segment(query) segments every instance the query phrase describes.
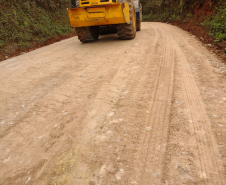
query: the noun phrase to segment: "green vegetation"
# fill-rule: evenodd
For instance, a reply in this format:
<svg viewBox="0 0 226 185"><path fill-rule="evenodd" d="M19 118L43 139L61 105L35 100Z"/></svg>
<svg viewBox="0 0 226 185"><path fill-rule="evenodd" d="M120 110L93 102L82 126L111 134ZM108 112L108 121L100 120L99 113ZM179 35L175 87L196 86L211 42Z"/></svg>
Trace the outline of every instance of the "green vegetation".
<svg viewBox="0 0 226 185"><path fill-rule="evenodd" d="M167 0L140 0L143 6L144 21L164 21L162 22L169 20L180 20L180 16L181 16L184 10L187 6L181 2L184 2L182 1L177 0L171 1L170 2Z"/></svg>
<svg viewBox="0 0 226 185"><path fill-rule="evenodd" d="M23 48L25 49L31 47L33 44L42 42L52 37L62 35L66 35L74 31L71 27L70 27L66 8L70 7L70 0L0 0L0 38L0 48L4 54L9 55L19 48Z"/></svg>
<svg viewBox="0 0 226 185"><path fill-rule="evenodd" d="M196 6L201 7L210 1L204 0L170 0L172 1L166 0L140 0L143 5L143 15L144 13L143 20L146 21L156 21L160 22L173 21L180 21L185 23L191 21L189 20L195 19L195 13L194 11ZM208 16L200 17L202 21L197 19L196 25L198 26L200 25L205 27L209 32L209 34L215 38L215 42L218 43L226 40L226 4L225 0L211 0L211 7L214 11Z"/></svg>
<svg viewBox="0 0 226 185"><path fill-rule="evenodd" d="M196 5L202 6L205 2L205 0L157 0L140 0L143 5L143 12L145 21L157 21L176 20L180 20L181 16L185 17L189 19L194 17L194 9ZM222 1L224 0L219 0Z"/></svg>
<svg viewBox="0 0 226 185"><path fill-rule="evenodd" d="M202 24L205 28L209 30L209 33L210 35L215 37L215 42L220 42L224 40L226 40L226 2L221 6L217 7L216 10L217 13L213 15L208 16L207 18Z"/></svg>

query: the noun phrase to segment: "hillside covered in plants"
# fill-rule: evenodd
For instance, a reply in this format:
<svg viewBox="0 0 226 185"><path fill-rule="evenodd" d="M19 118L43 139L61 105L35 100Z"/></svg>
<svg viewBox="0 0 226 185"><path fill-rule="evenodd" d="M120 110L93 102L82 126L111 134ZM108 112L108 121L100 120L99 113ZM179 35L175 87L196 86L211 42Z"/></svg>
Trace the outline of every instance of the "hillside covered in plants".
<svg viewBox="0 0 226 185"><path fill-rule="evenodd" d="M197 27L203 27L216 44L220 44L222 47L226 47L226 1L224 0L141 0L143 7L144 21L149 21L172 22L176 22L182 24L182 27L187 27L187 32ZM201 30L199 28L198 32Z"/></svg>
<svg viewBox="0 0 226 185"><path fill-rule="evenodd" d="M68 18L67 13L67 8L70 7L70 0L0 0L0 52L1 54L0 59L9 57L17 51L25 51L35 46L40 43L42 43L53 37L67 35L75 31L70 27Z"/></svg>

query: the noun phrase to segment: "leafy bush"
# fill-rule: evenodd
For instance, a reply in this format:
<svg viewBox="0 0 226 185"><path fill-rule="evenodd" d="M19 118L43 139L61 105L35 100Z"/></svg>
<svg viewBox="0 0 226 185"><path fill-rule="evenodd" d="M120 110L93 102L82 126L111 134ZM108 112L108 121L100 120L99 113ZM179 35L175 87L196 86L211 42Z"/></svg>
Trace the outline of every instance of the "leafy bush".
<svg viewBox="0 0 226 185"><path fill-rule="evenodd" d="M208 17L202 24L204 27L210 31L209 33L210 35L215 37L215 41L218 42L222 42L220 41L226 40L226 2L222 5L224 6L217 7L216 10L217 13L213 15L208 16Z"/></svg>
<svg viewBox="0 0 226 185"><path fill-rule="evenodd" d="M171 20L179 20L180 18L180 16L173 14L170 19Z"/></svg>
<svg viewBox="0 0 226 185"><path fill-rule="evenodd" d="M194 16L190 13L189 13L187 14L186 15L187 18L192 18Z"/></svg>

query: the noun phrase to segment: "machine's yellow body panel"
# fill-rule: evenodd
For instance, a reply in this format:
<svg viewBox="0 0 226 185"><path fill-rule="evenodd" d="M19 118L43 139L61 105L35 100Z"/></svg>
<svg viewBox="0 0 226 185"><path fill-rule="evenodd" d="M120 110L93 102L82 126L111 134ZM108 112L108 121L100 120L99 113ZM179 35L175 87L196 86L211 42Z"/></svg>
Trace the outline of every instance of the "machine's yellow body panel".
<svg viewBox="0 0 226 185"><path fill-rule="evenodd" d="M104 0L80 0L79 3L79 7L88 7L98 5L103 5L103 6L111 4L115 4L116 2L116 0L106 0L108 1Z"/></svg>
<svg viewBox="0 0 226 185"><path fill-rule="evenodd" d="M129 7L128 3L119 4L113 3L115 4L102 5L104 6L87 7L73 8L68 10L68 11L71 27L82 27L89 26L106 25L115 24L126 23L130 23L129 11Z"/></svg>
<svg viewBox="0 0 226 185"><path fill-rule="evenodd" d="M87 16L89 19L98 18L105 18L106 16L106 14L105 7L99 7L97 8L87 8Z"/></svg>

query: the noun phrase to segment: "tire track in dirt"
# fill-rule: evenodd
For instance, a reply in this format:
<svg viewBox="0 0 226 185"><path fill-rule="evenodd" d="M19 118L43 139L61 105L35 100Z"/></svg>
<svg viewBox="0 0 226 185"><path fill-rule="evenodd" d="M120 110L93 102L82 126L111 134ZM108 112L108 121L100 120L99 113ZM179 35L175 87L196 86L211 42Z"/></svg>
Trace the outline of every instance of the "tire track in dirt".
<svg viewBox="0 0 226 185"><path fill-rule="evenodd" d="M35 167L37 171L42 170L42 166L46 166L43 162L42 157L47 158L53 155L55 155L56 151L63 150L68 146L68 139L70 142L72 136L80 135L79 131L87 125L83 124L79 124L86 116L89 107L100 90L104 88L105 84L110 82L117 72L119 67L121 64L120 60L114 61L111 63L115 66L109 69L109 63L104 60L99 62L98 57L92 61L92 64L85 64L83 70L78 68L76 73L69 73L70 75L68 79L63 78L64 83L61 81L50 89L49 92L42 91L43 95L38 97L38 101L33 99L29 104L27 115L19 119L17 117L16 125L5 132L3 141L7 142L10 138L9 132L15 132L14 137L21 141L21 149L18 149L14 156L20 157L21 161L30 159L33 160L33 165L36 163ZM27 169L22 169L21 172L15 172L14 177L4 178L9 182L16 178L22 180L23 180L25 176L21 179L19 178L23 171L27 171ZM67 143L63 147L58 145L59 140ZM32 151L32 153L23 154L23 150L24 146L28 151ZM71 71L75 68L76 64L72 68L67 70ZM7 158L5 153L1 156ZM70 93L65 91L70 88ZM36 151L38 147L43 149ZM4 145L5 149L9 145ZM102 76L101 80L98 76ZM10 145L14 145L11 141ZM101 71L97 72L102 67ZM38 156L35 155L39 152ZM90 87L93 90L89 90ZM76 104L72 103L76 101ZM8 166L4 165L4 168Z"/></svg>
<svg viewBox="0 0 226 185"><path fill-rule="evenodd" d="M137 168L138 153L140 145L139 139L144 129L142 122L142 118L146 117L147 104L150 100L152 87L156 79L155 73L156 74L155 70L153 70L158 64L155 63L158 58L156 54L159 47L159 43L162 39L162 35L158 33L160 31L153 26L150 32L153 36L154 40L152 44L153 47L150 48L144 45L145 42L138 42L138 45L142 46L144 52L136 54L133 59L135 66L137 58L139 61L139 67L133 67L126 81L126 86L124 92L121 93L121 97L114 107L118 112L115 118L116 120L119 118L123 118L123 122L118 124L114 123L114 125L118 125L113 130L118 132L117 140L120 140L120 144L110 143L105 143L108 144L102 148L106 148L110 145L120 149L117 155L120 159L119 162L122 162L126 172L125 176L125 180L116 182L112 182L112 175L106 175L103 180L104 184L129 184L134 181L136 177L140 172ZM127 145L126 140L130 141L128 147L123 146ZM108 164L109 160L104 163ZM142 37L145 38L145 36Z"/></svg>
<svg viewBox="0 0 226 185"><path fill-rule="evenodd" d="M132 112L137 115L132 118L128 119L129 113L126 117L127 119L123 123L125 131L121 133L116 127L118 133L117 138L111 139L116 140L120 140L120 144L115 144L115 142L108 141L102 145L99 143L98 147L99 147L104 151L108 153L106 161L101 160L99 163L105 164L103 168L107 168L109 163L113 163L115 165L114 159L110 159L115 155L111 156L111 148L118 148L122 151L117 154L120 158L124 165L122 166L130 166L130 162L134 163L134 167L141 166L133 170L126 169L127 176L132 175L137 176L138 172L138 178L134 177L134 178L129 177L122 181L112 181L113 175L107 174L98 181L101 184L130 184L133 182L139 182L140 175L144 174L143 173L142 169L147 166L157 165L160 166L162 165L162 159L160 159L160 163L158 162L149 161L149 159L145 160L143 165L138 165L139 161L143 156L144 150L140 152L139 149L141 142L145 142L142 138L145 133L143 132L148 125L146 127L142 124L137 128L130 124L130 122L134 122L133 118L134 119L140 114L140 116L147 117L145 122L151 123L155 123L155 127L152 125L156 132L158 131L159 138L151 141L151 146L146 154L151 152L151 150L154 146L154 155L159 155L157 145L164 143L165 138L160 139L162 133L167 134L167 125L165 126L164 124L160 125L159 123L169 120L169 111L161 107L165 106L155 106L162 103L162 96L167 96L164 100L164 105L168 105L167 109L170 108L171 99L170 92L172 88L173 61L174 61L173 49L167 44L167 50L163 44L162 45L165 49L161 49L161 57L157 58L158 64L154 64L154 66L158 66L157 74L152 81L156 82L155 87L156 91L153 92L158 95L153 98L154 95L150 95L152 89L148 88L151 85L146 86L146 91L143 90L146 83L150 83L148 77L148 70L142 71L142 69L151 69L153 66L153 63L147 62L152 54L156 52L156 50L153 50L144 57L144 62L139 67L138 72L135 72L135 75L128 75L126 82L123 82L129 86L125 89L129 94L125 96L125 100L120 103L116 103L117 107L113 106L113 109L123 112L127 113ZM156 117L152 117L152 121L148 115L152 115L150 112L147 114L146 111L151 109L149 104L147 108L144 103L145 102L140 102L143 96L151 97L155 100L150 100L150 102L153 102L153 113L161 114ZM158 40L154 40L154 48L157 49L156 47L161 43L165 43L165 32L160 31L159 29L155 29L158 34ZM129 143L132 144L131 147L125 148L124 147L123 140L130 136L129 131L130 131L136 135L138 134L140 142L137 142L136 136L129 139ZM76 183L83 184L88 176L84 175L84 177L80 180L76 179ZM116 77L111 86L115 86L120 80L120 76ZM117 114L116 120L121 117L123 118L125 115ZM165 79L164 76L168 71L172 72ZM164 145L160 152L164 152L161 155L163 158L165 147ZM103 102L101 106L95 104L95 107L104 107ZM141 78L140 83L137 80L138 75ZM109 123L109 118L103 121L103 122ZM159 178L154 180L159 183L161 182ZM151 183L149 182L154 179L149 178L147 184ZM94 148L94 147L86 145L87 148ZM136 159L137 155L139 156L138 162ZM118 108L121 106L125 107L121 109ZM167 60L169 56L172 60ZM102 127L107 127L104 123ZM146 183L143 179L142 184ZM113 149L112 153L116 154ZM123 106L129 106L129 110L128 108ZM150 134L149 130L146 134ZM120 138L124 135L125 138ZM160 128L156 125L159 124ZM97 152L94 153L98 156ZM144 92L139 92L142 90ZM163 54L166 53L166 56ZM163 112L160 110L163 109ZM137 58L136 56L134 60Z"/></svg>
<svg viewBox="0 0 226 185"><path fill-rule="evenodd" d="M139 184L146 185L150 184L150 182L153 184L157 183L161 183L161 171L163 164L163 158L165 150L166 145L167 133L169 121L171 101L172 90L173 82L174 62L175 58L174 51L174 46L170 44L172 44L173 36L166 31L158 29L161 34L163 38L162 43L163 48L160 57L158 70L158 74L156 77L156 83L153 92L151 103L149 106L148 113L150 115L146 120L145 132L143 133L144 137L141 144L142 148L140 153L140 157L142 160L140 168L140 172Z"/></svg>
<svg viewBox="0 0 226 185"><path fill-rule="evenodd" d="M174 40L176 53L176 84L177 88L174 89L174 97L172 111L173 111L168 140L167 146L167 151L165 155L166 160L163 171L164 175L163 179L167 179L170 184L192 184L213 185L211 184L221 185L225 185L224 169L217 146L217 145L207 112L191 69L185 56L181 48L177 42L180 41L180 44L183 48L183 44L186 43L186 39L182 38L182 34L177 34L174 28L173 35L178 38ZM195 51L192 47L187 44L197 55L201 56L201 54ZM163 26L171 32L173 27ZM188 37L185 34L183 36Z"/></svg>
<svg viewBox="0 0 226 185"><path fill-rule="evenodd" d="M178 45L176 43L177 55L179 61L179 65L180 71L182 77L184 98L186 106L188 109L188 114L189 119L192 124L193 133L195 134L196 142L198 153L196 158L199 159L200 171L203 184L216 184L223 185L224 183L221 174L220 170L223 167L219 157L219 152L217 149L217 144L214 137L211 127L209 119L203 102L201 98L200 93L186 58Z"/></svg>
<svg viewBox="0 0 226 185"><path fill-rule="evenodd" d="M125 125L127 129L133 128L126 122L134 122L131 118L130 112L135 112L140 109L137 104L143 96L141 92L148 81L149 81L150 72L142 69L151 69L151 63L147 62L155 51L152 50L143 44L144 40L140 42L134 42L136 47L140 47L138 51L134 50L134 52L128 51L123 58L128 58L128 60L122 63L117 73L110 83L97 95L102 98L96 99L90 111L91 115L87 115L86 122L93 124L93 122L99 122L98 127L91 131L96 133L96 138L94 135L89 142L85 144L84 150L89 150L97 156L95 159L90 158L89 160L85 160L81 165L95 166L101 164L98 169L93 171L95 178L91 180L89 172L85 172L82 176L76 173L78 171L73 170L77 177L73 181L78 184L83 184L95 182L102 184L112 184L112 177L114 177L113 173L103 175L103 168L108 168L109 163L115 166L115 158L114 160L115 151L112 151L113 148L117 148L121 149L124 148L124 142L127 138L122 138L125 133L121 133L117 127L115 127L116 123L114 121L116 116L109 117L105 114L102 118L96 116L104 113L108 110L112 110L118 118L123 118L123 125ZM116 153L120 156L120 161L123 161L124 165L129 164L125 161L128 160L128 154L130 159L133 157L127 150L123 149L124 152L120 155L122 151ZM109 133L118 133L108 140L109 135L105 135L106 133L103 128L108 128L110 127ZM153 40L152 45L156 48L158 44L159 36ZM133 138L129 143L136 143L137 138ZM120 140L120 144L116 144L115 140ZM97 178L99 172L99 168L102 175ZM91 160L96 160L95 165ZM125 181L121 182L114 182L120 184L121 184ZM103 153L107 154L104 156L100 155ZM104 143L101 139L106 140ZM100 152L95 151L100 149ZM91 132L87 131L85 132L89 133ZM98 145L95 144L97 141Z"/></svg>

